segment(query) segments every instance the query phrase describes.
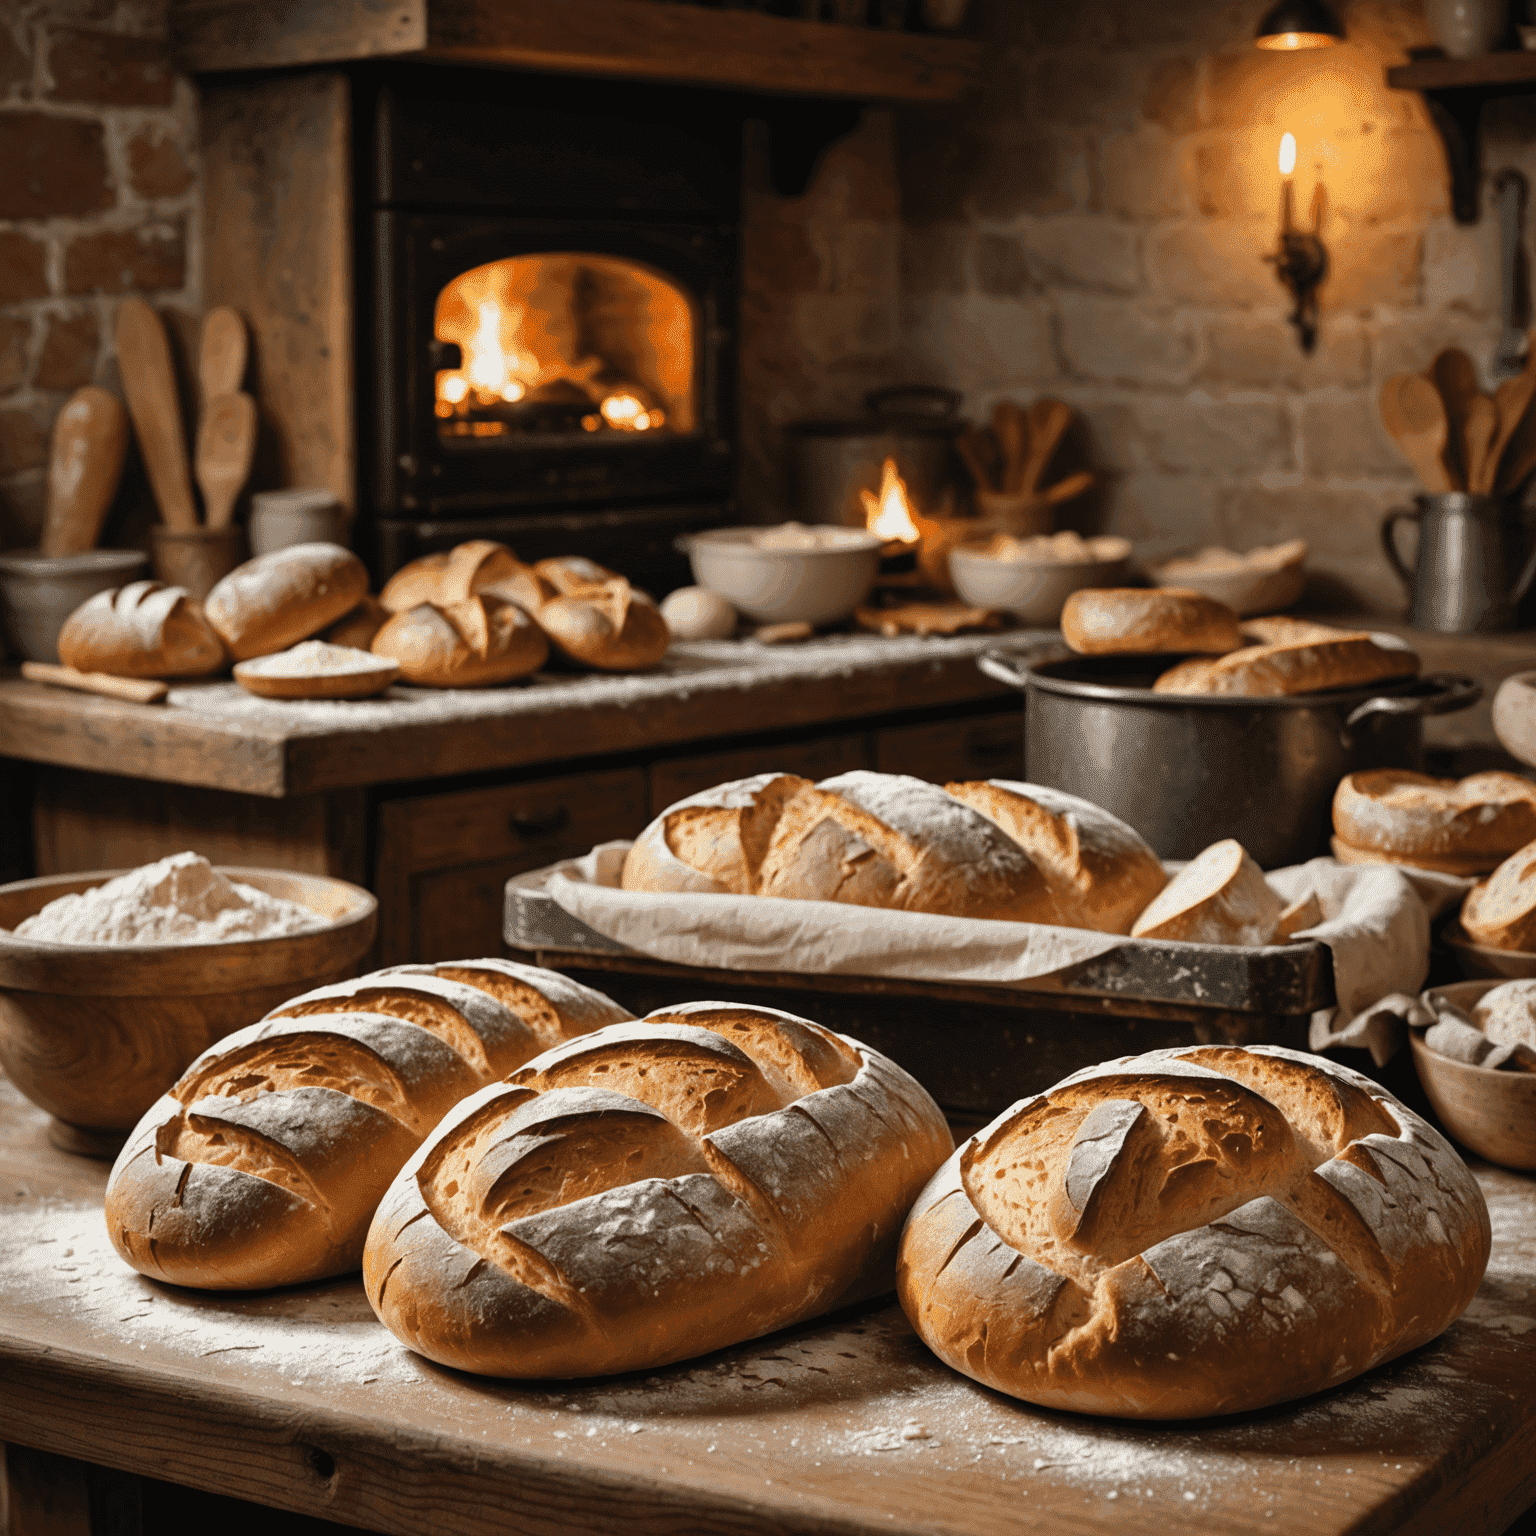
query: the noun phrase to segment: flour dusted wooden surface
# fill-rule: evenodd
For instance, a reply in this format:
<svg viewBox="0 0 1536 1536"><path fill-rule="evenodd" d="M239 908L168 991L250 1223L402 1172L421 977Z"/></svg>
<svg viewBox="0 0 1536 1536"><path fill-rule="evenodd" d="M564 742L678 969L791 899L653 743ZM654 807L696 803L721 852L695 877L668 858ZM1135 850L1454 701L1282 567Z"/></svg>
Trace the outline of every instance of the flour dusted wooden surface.
<svg viewBox="0 0 1536 1536"><path fill-rule="evenodd" d="M1494 1220L1490 1272L1467 1314L1424 1351L1306 1403L1205 1426L1147 1426L1043 1412L989 1392L945 1369L917 1342L897 1309L877 1304L655 1373L584 1383L516 1387L461 1376L414 1358L375 1322L356 1279L241 1297L175 1291L133 1274L110 1252L99 1211L106 1168L48 1148L41 1116L0 1081L0 1439L387 1531L577 1533L614 1531L756 1533L1115 1533L1158 1529L1218 1533L1501 1532L1536 1495L1536 1180L1478 1167Z"/></svg>
<svg viewBox="0 0 1536 1536"><path fill-rule="evenodd" d="M543 672L525 683L486 689L440 690L393 687L376 700L294 701L258 700L230 681L176 686L164 707L148 708L45 687L9 675L0 678L0 751L29 760L272 796L473 772L942 706L1007 694L975 668L975 657L1001 639L994 635L938 639L837 636L786 648L734 641L681 643L651 672L626 676ZM1024 645L1033 635L1022 632L1002 639Z"/></svg>

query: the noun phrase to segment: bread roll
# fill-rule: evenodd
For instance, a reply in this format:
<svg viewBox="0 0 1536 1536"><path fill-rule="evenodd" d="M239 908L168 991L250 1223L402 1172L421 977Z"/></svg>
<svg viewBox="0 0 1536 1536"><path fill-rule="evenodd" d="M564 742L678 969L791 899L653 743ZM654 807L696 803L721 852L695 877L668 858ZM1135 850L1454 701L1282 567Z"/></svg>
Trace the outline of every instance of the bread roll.
<svg viewBox="0 0 1536 1536"><path fill-rule="evenodd" d="M1394 678L1415 676L1419 669L1419 657L1408 649L1380 645L1366 632L1325 639L1316 639L1249 646L1212 660L1191 659L1158 676L1152 690L1161 693L1237 695L1257 697L1282 696L1364 685Z"/></svg>
<svg viewBox="0 0 1536 1536"><path fill-rule="evenodd" d="M449 551L430 554L401 567L387 582L378 600L389 613L403 613L425 602L443 606L462 601L480 591L526 569L506 545L491 540L474 540L458 545Z"/></svg>
<svg viewBox="0 0 1536 1536"><path fill-rule="evenodd" d="M305 994L206 1050L140 1121L113 1167L105 1200L110 1239L126 1262L152 1278L202 1288L249 1289L296 1283L356 1269L373 1209L398 1170L450 1106L475 1089L519 1066L556 1040L631 1017L613 1001L552 972L485 960L383 972Z"/></svg>
<svg viewBox="0 0 1536 1536"><path fill-rule="evenodd" d="M432 687L471 687L505 683L538 670L550 653L544 633L520 606L483 593L443 607L427 602L405 612L394 614L375 636L370 650L398 662L404 681Z"/></svg>
<svg viewBox="0 0 1536 1536"><path fill-rule="evenodd" d="M247 561L218 582L208 596L206 610L209 621L237 661L274 653L313 636L356 606L367 593L368 575L359 557L337 544L306 543L276 550Z"/></svg>
<svg viewBox="0 0 1536 1536"><path fill-rule="evenodd" d="M1044 876L1057 905L1057 921L1069 926L1125 935L1137 917L1168 881L1158 856L1133 828L1093 803L1050 787L1002 780L946 784L946 792L989 819L1019 844Z"/></svg>
<svg viewBox="0 0 1536 1536"><path fill-rule="evenodd" d="M1460 915L1461 926L1474 943L1492 948L1521 952L1536 951L1536 842L1531 842L1501 863L1488 878L1474 887L1463 900Z"/></svg>
<svg viewBox="0 0 1536 1536"><path fill-rule="evenodd" d="M549 600L538 610L538 624L566 657L582 665L608 671L634 671L654 666L663 659L672 639L655 604L620 577L599 586L588 586Z"/></svg>
<svg viewBox="0 0 1536 1536"><path fill-rule="evenodd" d="M1479 1284L1490 1252L1490 1218L1476 1182L1443 1137L1368 1079L1313 1056L1276 1047L1198 1046L1105 1062L1015 1105L963 1146L925 1188L905 1225L898 1268L898 1296L916 1331L941 1359L984 1385L1051 1409L1150 1419L1192 1418L1254 1410L1332 1387L1435 1338L1464 1310Z"/></svg>
<svg viewBox="0 0 1536 1536"><path fill-rule="evenodd" d="M566 595L582 592L592 587L602 587L613 581L625 579L616 573L582 556L565 556L539 560L533 567L534 571L559 594Z"/></svg>
<svg viewBox="0 0 1536 1536"><path fill-rule="evenodd" d="M224 668L227 658L223 643L206 620L203 609L183 588L165 586L153 581L141 581L95 594L70 614L59 634L57 645L62 664L83 671L97 671L125 677L162 678L206 675Z"/></svg>
<svg viewBox="0 0 1536 1536"><path fill-rule="evenodd" d="M456 1107L395 1179L374 1217L364 1257L365 1290L380 1320L408 1346L438 1363L490 1376L567 1378L648 1369L749 1339L890 1288L900 1223L913 1198L952 1146L941 1113L915 1081L879 1054L807 1021L769 1009L701 1001L557 1047Z"/></svg>
<svg viewBox="0 0 1536 1536"><path fill-rule="evenodd" d="M1523 1046L1536 1051L1536 980L1522 979L1503 983L1484 994L1471 1010L1474 1018L1486 1037L1498 1046Z"/></svg>
<svg viewBox="0 0 1536 1536"><path fill-rule="evenodd" d="M1264 945L1273 942L1285 906L1268 885L1258 865L1235 839L1227 839L1214 843L1178 872L1131 926L1132 936L1188 942L1236 945Z"/></svg>
<svg viewBox="0 0 1536 1536"><path fill-rule="evenodd" d="M1236 650L1244 643L1237 614L1225 605L1191 590L1175 588L1133 589L1082 589L1068 596L1060 620L1064 637L1071 648L1084 654L1191 652L1220 653Z"/></svg>
<svg viewBox="0 0 1536 1536"><path fill-rule="evenodd" d="M684 640L728 639L734 636L739 622L736 610L724 597L703 587L695 586L676 589L662 601L660 612L673 637Z"/></svg>
<svg viewBox="0 0 1536 1536"><path fill-rule="evenodd" d="M354 608L319 634L318 638L328 643L369 651L373 639L390 616L389 612L375 596L368 595Z"/></svg>
<svg viewBox="0 0 1536 1536"><path fill-rule="evenodd" d="M1378 769L1348 775L1341 780L1333 801L1333 824L1338 841L1368 862L1374 855L1389 856L1389 861L1456 874L1484 874L1536 837L1536 784L1516 774L1498 771L1479 773L1457 781L1396 769Z"/></svg>

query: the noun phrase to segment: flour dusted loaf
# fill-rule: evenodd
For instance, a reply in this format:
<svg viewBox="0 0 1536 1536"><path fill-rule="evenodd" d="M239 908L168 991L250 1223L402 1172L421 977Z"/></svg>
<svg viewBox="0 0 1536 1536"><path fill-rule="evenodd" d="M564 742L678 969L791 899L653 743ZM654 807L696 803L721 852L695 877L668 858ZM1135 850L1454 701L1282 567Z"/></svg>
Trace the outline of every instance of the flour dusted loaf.
<svg viewBox="0 0 1536 1536"><path fill-rule="evenodd" d="M57 644L61 663L81 671L97 671L125 677L166 678L208 675L221 669L227 660L224 644L205 618L203 608L183 589L148 580L96 593L70 615L60 631Z"/></svg>
<svg viewBox="0 0 1536 1536"><path fill-rule="evenodd" d="M400 1172L373 1217L364 1257L365 1290L380 1320L411 1348L444 1365L493 1376L569 1378L651 1368L739 1342L891 1288L897 1236L910 1203L953 1145L941 1114L916 1081L871 1049L787 1013L723 1002L698 1002L599 1031L548 1052L456 1106Z"/></svg>
<svg viewBox="0 0 1536 1536"><path fill-rule="evenodd" d="M948 1365L993 1388L1050 1408L1149 1419L1191 1418L1253 1410L1329 1388L1435 1338L1464 1310L1480 1281L1491 1249L1488 1212L1474 1179L1443 1137L1368 1079L1316 1057L1275 1047L1206 1047L1154 1052L1093 1067L1013 1107L965 1144L924 1189L905 1225L898 1270L900 1300L917 1333Z"/></svg>
<svg viewBox="0 0 1536 1536"><path fill-rule="evenodd" d="M1464 898L1460 913L1461 926L1474 943L1487 947L1520 952L1536 952L1536 841L1532 841L1502 862L1487 879L1475 886Z"/></svg>
<svg viewBox="0 0 1536 1536"><path fill-rule="evenodd" d="M1265 945L1275 940L1286 908L1267 883L1258 865L1236 839L1224 839L1208 847L1176 874L1136 920L1130 931L1134 937L1231 945ZM1292 917L1292 928L1300 928L1301 908Z"/></svg>
<svg viewBox="0 0 1536 1536"><path fill-rule="evenodd" d="M551 586L558 594L570 595L595 587L602 587L613 581L625 579L618 574L583 556L560 556L537 561L533 568L540 578Z"/></svg>
<svg viewBox="0 0 1536 1536"><path fill-rule="evenodd" d="M610 999L554 973L493 958L389 970L301 995L205 1051L139 1122L113 1168L105 1197L110 1240L127 1263L154 1279L203 1288L248 1289L297 1283L357 1268L372 1211L401 1166L451 1105L561 1040L632 1017Z"/></svg>
<svg viewBox="0 0 1536 1536"><path fill-rule="evenodd" d="M372 639L371 651L399 663L403 680L423 686L444 687L484 686L508 682L538 670L550 653L544 633L523 608L484 591L460 601L443 605L424 603L391 617Z"/></svg>
<svg viewBox="0 0 1536 1536"><path fill-rule="evenodd" d="M1192 590L1176 588L1108 588L1078 590L1067 598L1060 621L1064 638L1071 648L1083 654L1144 653L1221 653L1235 650L1244 644L1237 614L1227 606Z"/></svg>
<svg viewBox="0 0 1536 1536"><path fill-rule="evenodd" d="M656 605L621 576L597 585L579 585L544 602L538 610L538 623L557 648L572 662L601 670L627 672L653 667L662 660L671 642L671 634ZM540 562L540 572L556 562Z"/></svg>
<svg viewBox="0 0 1536 1536"><path fill-rule="evenodd" d="M1485 874L1536 837L1536 784L1516 774L1499 771L1482 772L1459 780L1436 778L1407 770L1377 769L1345 776L1336 790L1333 805L1336 855L1346 862L1385 860L1461 875Z"/></svg>
<svg viewBox="0 0 1536 1536"><path fill-rule="evenodd" d="M277 652L316 634L359 604L368 591L367 570L355 554L339 545L316 542L285 547L247 561L219 581L207 596L206 617L237 661Z"/></svg>
<svg viewBox="0 0 1536 1536"><path fill-rule="evenodd" d="M449 551L430 554L401 567L386 583L378 600L389 613L403 613L425 602L443 606L462 601L482 590L528 570L507 545L491 540L473 540L458 545Z"/></svg>
<svg viewBox="0 0 1536 1536"><path fill-rule="evenodd" d="M1152 690L1161 693L1271 697L1323 691L1415 676L1419 670L1419 657L1406 647L1384 644L1368 633L1337 631L1303 621L1257 620L1244 627L1252 634L1269 634L1275 637L1213 659L1191 658L1157 677Z"/></svg>

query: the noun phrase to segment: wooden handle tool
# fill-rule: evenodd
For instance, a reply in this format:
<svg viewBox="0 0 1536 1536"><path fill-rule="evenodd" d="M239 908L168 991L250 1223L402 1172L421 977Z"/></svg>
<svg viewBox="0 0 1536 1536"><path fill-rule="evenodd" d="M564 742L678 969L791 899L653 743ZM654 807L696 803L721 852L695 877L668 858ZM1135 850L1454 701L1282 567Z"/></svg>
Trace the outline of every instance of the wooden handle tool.
<svg viewBox="0 0 1536 1536"><path fill-rule="evenodd" d="M1080 471L1064 478L1041 492L1039 499L1047 505L1054 506L1083 494L1095 485L1096 477L1092 472Z"/></svg>
<svg viewBox="0 0 1536 1536"><path fill-rule="evenodd" d="M1027 419L1028 452L1017 489L1022 492L1034 492L1072 419L1072 409L1061 401L1042 397L1029 407Z"/></svg>
<svg viewBox="0 0 1536 1536"><path fill-rule="evenodd" d="M1442 457L1447 438L1448 426L1444 403L1436 386L1420 374L1400 374L1388 378L1382 386L1380 408L1384 425L1427 489L1433 493L1457 489L1446 470Z"/></svg>
<svg viewBox="0 0 1536 1536"><path fill-rule="evenodd" d="M1528 347L1524 366L1520 374L1499 384L1494 397L1499 416L1499 425L1490 454L1490 462L1486 473L1491 493L1503 480L1499 470L1506 450L1529 413L1532 400L1536 395L1536 354Z"/></svg>
<svg viewBox="0 0 1536 1536"><path fill-rule="evenodd" d="M21 664L22 677L39 683L106 696L129 702L147 704L162 702L168 695L169 685L162 681L121 677L99 672L85 672L62 666L28 661Z"/></svg>
<svg viewBox="0 0 1536 1536"><path fill-rule="evenodd" d="M1463 452L1467 416L1472 400L1480 394L1480 387L1475 366L1468 354L1460 348L1447 348L1437 355L1427 375L1439 392L1445 408L1448 425L1447 445L1444 452L1445 466L1454 482L1459 482L1461 488L1469 488Z"/></svg>
<svg viewBox="0 0 1536 1536"><path fill-rule="evenodd" d="M994 491L998 488L994 472L997 459L997 448L994 440L986 431L973 427L960 434L956 441L956 447L972 476L978 488L984 491Z"/></svg>
<svg viewBox="0 0 1536 1536"><path fill-rule="evenodd" d="M220 305L209 311L204 318L200 345L199 378L204 410L214 399L238 392L244 377L248 355L248 338L244 321L235 309Z"/></svg>
<svg viewBox="0 0 1536 1536"><path fill-rule="evenodd" d="M124 408L114 395L91 385L77 390L61 410L54 424L41 549L44 555L59 556L82 553L94 548L108 509L119 485L126 450L128 429Z"/></svg>
<svg viewBox="0 0 1536 1536"><path fill-rule="evenodd" d="M208 402L197 436L194 464L196 479L204 499L205 523L211 529L227 528L233 520L234 504L249 474L256 434L256 404L250 395L238 392L217 396Z"/></svg>
<svg viewBox="0 0 1536 1536"><path fill-rule="evenodd" d="M1499 429L1499 412L1494 400L1480 393L1468 405L1464 431L1464 460L1466 467L1466 489L1474 494L1487 494L1491 489L1497 461L1492 448Z"/></svg>
<svg viewBox="0 0 1536 1536"><path fill-rule="evenodd" d="M186 444L168 342L160 319L145 301L137 298L125 298L119 305L116 323L116 340L118 359L130 414L160 512L167 525L181 531L193 531L199 526L191 490Z"/></svg>
<svg viewBox="0 0 1536 1536"><path fill-rule="evenodd" d="M1020 488L1027 451L1027 423L1024 413L1010 401L999 401L994 408L992 424L993 434L1001 451L1002 467L998 478L1000 490L1005 494L1017 494Z"/></svg>

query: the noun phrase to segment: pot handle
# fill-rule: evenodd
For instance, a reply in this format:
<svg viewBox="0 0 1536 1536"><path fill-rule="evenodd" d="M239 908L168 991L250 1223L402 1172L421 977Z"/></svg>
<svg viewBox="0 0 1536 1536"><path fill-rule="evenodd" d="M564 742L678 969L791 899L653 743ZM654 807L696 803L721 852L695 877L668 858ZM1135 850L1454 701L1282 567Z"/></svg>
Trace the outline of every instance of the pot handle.
<svg viewBox="0 0 1536 1536"><path fill-rule="evenodd" d="M1063 646L1055 642L1036 643L1022 651L990 649L975 659L978 669L995 680L1022 691L1027 687L1028 676L1033 664L1055 654L1067 654Z"/></svg>
<svg viewBox="0 0 1536 1536"><path fill-rule="evenodd" d="M1431 716L1456 712L1470 707L1483 697L1483 685L1462 674L1438 673L1427 675L1421 680L1437 689L1432 693L1416 695L1379 696L1366 700L1354 709L1345 721L1344 733L1347 739L1355 726L1372 715L1382 714L1400 716Z"/></svg>
<svg viewBox="0 0 1536 1536"><path fill-rule="evenodd" d="M901 415L947 421L957 417L964 398L960 391L937 385L911 384L892 386L871 391L865 395L865 406L874 416Z"/></svg>
<svg viewBox="0 0 1536 1536"><path fill-rule="evenodd" d="M1418 523L1422 515L1420 509L1407 507L1391 508L1384 516L1380 530L1382 546L1389 562L1411 596L1414 584L1414 574L1403 561L1397 546L1395 532L1398 522L1407 521Z"/></svg>

